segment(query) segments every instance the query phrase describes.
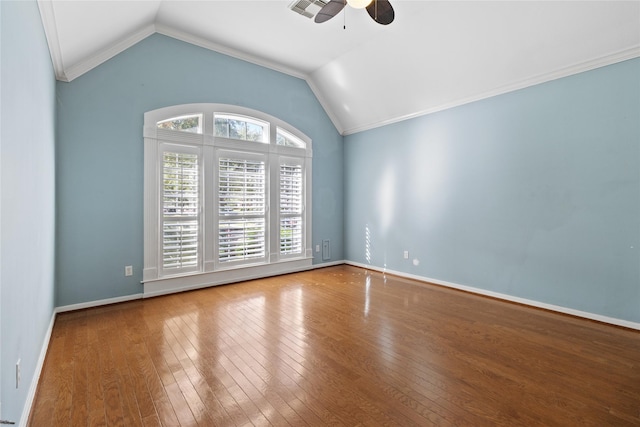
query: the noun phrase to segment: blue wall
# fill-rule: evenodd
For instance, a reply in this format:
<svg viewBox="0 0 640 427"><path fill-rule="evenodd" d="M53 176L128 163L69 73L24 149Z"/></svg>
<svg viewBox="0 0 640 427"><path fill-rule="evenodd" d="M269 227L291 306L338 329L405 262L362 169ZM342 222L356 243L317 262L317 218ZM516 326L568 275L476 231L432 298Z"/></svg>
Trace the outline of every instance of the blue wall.
<svg viewBox="0 0 640 427"><path fill-rule="evenodd" d="M1 1L0 5L1 63L0 173L0 229L1 240L0 268L1 380L2 418L20 421L42 346L54 311L54 189L55 83L53 70L38 8L35 1ZM15 389L15 363L21 358L21 385Z"/></svg>
<svg viewBox="0 0 640 427"><path fill-rule="evenodd" d="M356 262L468 286L640 323L640 59L635 59L411 120L345 137L345 201L346 258ZM404 249L410 252L409 260L402 259Z"/></svg>
<svg viewBox="0 0 640 427"><path fill-rule="evenodd" d="M19 421L55 304L61 306L141 293L143 157L142 130L143 112L170 105L198 102L230 103L256 109L285 120L313 138L313 246L331 238L333 260L345 259L640 323L640 78L640 58L344 138L339 135L304 81L159 35L152 36L70 83L55 82L36 1L1 1L0 6L0 255L0 393L3 417ZM14 373L18 358L22 367L22 386L15 390ZM134 277L124 278L123 265L134 265ZM411 252L409 261L402 258L403 250Z"/></svg>
<svg viewBox="0 0 640 427"><path fill-rule="evenodd" d="M202 102L225 103L256 109L284 120L313 139L313 247L324 239L332 241L331 255L334 260L343 260L343 144L340 136L305 81L157 34L146 39L70 83L57 82L58 118L56 162L57 219L57 305L61 306L141 293L141 274L143 263L143 114L147 111L178 104ZM134 265L133 277L124 277L124 265Z"/></svg>
<svg viewBox="0 0 640 427"><path fill-rule="evenodd" d="M345 137L343 166L343 138L338 134L304 81L164 36L153 35L71 83L58 82L57 181L57 306L141 293L143 149L141 132L144 112L169 105L197 102L229 103L256 109L283 119L310 136L314 140L313 193L313 245L331 238L333 260L344 259L636 322L640 320L640 235L640 150L639 146L640 84L637 78L640 60L628 61L404 122ZM134 265L134 277L124 278L123 265ZM402 251L410 250L410 260L403 260Z"/></svg>

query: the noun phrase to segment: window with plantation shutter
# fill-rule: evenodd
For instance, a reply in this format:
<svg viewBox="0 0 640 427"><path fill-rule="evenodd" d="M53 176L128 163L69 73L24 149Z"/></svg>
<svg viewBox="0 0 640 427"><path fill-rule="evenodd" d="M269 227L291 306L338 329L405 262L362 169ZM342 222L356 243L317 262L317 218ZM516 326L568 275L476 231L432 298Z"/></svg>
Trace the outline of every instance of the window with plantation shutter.
<svg viewBox="0 0 640 427"><path fill-rule="evenodd" d="M256 157L244 155L240 153L223 152L219 155L218 164L218 239L219 261L225 263L238 261L257 260L263 260L266 255L266 203L267 197L265 160L260 156Z"/></svg>
<svg viewBox="0 0 640 427"><path fill-rule="evenodd" d="M143 283L146 296L301 270L310 267L313 262L311 231L311 171L312 161L311 139L285 122L261 112L236 106L219 104L188 104L158 109L145 113L144 136L144 252Z"/></svg>
<svg viewBox="0 0 640 427"><path fill-rule="evenodd" d="M200 201L199 190L199 169L198 154L191 149L182 148L181 152L167 151L162 152L162 269L165 274L192 271L198 268L199 260L199 205Z"/></svg>
<svg viewBox="0 0 640 427"><path fill-rule="evenodd" d="M300 254L303 250L303 180L302 165L293 159L288 159L280 163L279 172L279 214L280 236L279 250L282 255Z"/></svg>

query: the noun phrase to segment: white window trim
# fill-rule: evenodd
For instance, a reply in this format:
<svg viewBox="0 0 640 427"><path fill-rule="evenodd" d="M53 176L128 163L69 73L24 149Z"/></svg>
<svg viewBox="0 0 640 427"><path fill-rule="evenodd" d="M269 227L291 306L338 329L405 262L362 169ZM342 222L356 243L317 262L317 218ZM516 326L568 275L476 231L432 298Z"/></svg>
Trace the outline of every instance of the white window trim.
<svg viewBox="0 0 640 427"><path fill-rule="evenodd" d="M312 265L312 193L312 142L310 138L289 124L275 117L256 110L225 104L186 104L162 108L144 113L144 265L143 272L144 296L152 296L215 285L304 270ZM218 215L213 213L217 207L217 189L212 178L217 171L217 151L230 149L235 151L264 152L268 164L276 166L268 169L267 181L272 183L272 191L268 191L270 214L269 218L266 261L256 264L240 266L224 266L218 262L217 239ZM160 190L158 185L162 168L159 159L161 142L200 148L201 157L202 179L201 191L203 198L201 221L203 227L200 262L200 271L161 277L161 262L159 246L159 228L161 221L159 207ZM279 244L279 191L273 191L273 183L279 184L279 163L282 156L297 158L304 166L304 177L305 195L303 215L304 226L303 253L298 256L280 255ZM269 144L215 137L214 133L214 113L228 114L253 118L269 123ZM201 113L203 118L202 134L157 129L156 123L168 118ZM306 148L276 145L276 135L279 128L298 138L306 144Z"/></svg>

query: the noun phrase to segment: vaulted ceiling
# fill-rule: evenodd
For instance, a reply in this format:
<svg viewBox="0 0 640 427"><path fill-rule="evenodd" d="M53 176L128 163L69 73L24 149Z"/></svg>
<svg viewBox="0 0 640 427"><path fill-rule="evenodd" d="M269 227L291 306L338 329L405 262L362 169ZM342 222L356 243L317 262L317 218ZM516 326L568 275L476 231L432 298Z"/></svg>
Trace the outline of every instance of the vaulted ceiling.
<svg viewBox="0 0 640 427"><path fill-rule="evenodd" d="M349 134L491 96L582 71L640 56L640 1L423 1L391 0L396 14L395 22L387 26L376 24L365 11L346 7L343 13L321 25L289 9L290 0L272 1L84 0L38 0L57 78L64 81L71 81L153 33L160 33L305 79L320 101L340 133Z"/></svg>

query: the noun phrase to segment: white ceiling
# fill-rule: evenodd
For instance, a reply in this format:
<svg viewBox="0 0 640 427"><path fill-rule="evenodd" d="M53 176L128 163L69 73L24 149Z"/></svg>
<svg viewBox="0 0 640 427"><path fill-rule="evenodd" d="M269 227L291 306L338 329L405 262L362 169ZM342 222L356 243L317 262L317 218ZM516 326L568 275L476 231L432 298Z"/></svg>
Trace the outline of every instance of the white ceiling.
<svg viewBox="0 0 640 427"><path fill-rule="evenodd" d="M346 7L344 13L321 25L288 9L289 0L231 1L123 0L38 0L57 78L70 81L153 33L157 32L306 79L340 133L349 134L601 66L640 56L640 1L423 1L391 0L396 13L396 20L388 26L376 25L365 11Z"/></svg>

